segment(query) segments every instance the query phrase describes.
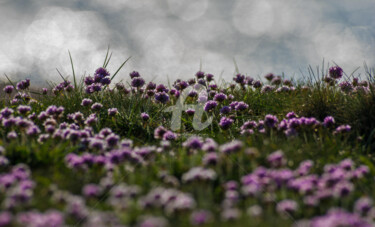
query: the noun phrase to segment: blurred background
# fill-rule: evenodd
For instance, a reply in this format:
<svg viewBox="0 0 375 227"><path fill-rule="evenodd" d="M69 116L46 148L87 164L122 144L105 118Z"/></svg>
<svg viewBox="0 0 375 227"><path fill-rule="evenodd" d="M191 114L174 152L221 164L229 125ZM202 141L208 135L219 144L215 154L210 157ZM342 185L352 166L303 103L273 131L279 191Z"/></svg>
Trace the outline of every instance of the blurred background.
<svg viewBox="0 0 375 227"><path fill-rule="evenodd" d="M35 81L61 80L56 71L56 67L65 75L72 75L68 52L71 51L77 75L92 74L96 68L102 65L108 44L113 52L113 56L108 68L112 74L127 57L132 56L116 80L127 79L129 71L138 70L145 78L159 82L191 77L200 69L214 74L216 78L231 79L235 71L235 61L241 73L254 77L262 76L269 72L280 74L284 72L286 77L300 78L310 64L314 67L322 64L323 59L331 64L337 63L349 74L358 67L362 67L358 72L363 72L363 62L373 68L375 61L375 0L354 1L350 0L330 0L312 1L290 0L256 0L190 0L186 1L176 0L88 0L84 1L72 0L0 0L0 75L6 73L15 80L28 77Z"/></svg>

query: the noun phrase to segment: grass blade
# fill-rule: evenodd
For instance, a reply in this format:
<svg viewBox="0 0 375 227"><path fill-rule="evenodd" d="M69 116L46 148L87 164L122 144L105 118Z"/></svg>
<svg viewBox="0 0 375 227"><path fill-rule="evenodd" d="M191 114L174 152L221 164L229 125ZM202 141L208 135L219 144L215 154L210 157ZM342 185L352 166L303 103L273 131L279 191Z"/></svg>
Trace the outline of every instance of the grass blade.
<svg viewBox="0 0 375 227"><path fill-rule="evenodd" d="M108 46L105 58L103 65L103 68L105 68L105 64L106 65L109 52L110 47L108 44Z"/></svg>
<svg viewBox="0 0 375 227"><path fill-rule="evenodd" d="M66 80L62 75L58 69L56 68L57 71L61 78L66 82Z"/></svg>
<svg viewBox="0 0 375 227"><path fill-rule="evenodd" d="M73 62L70 51L68 50L69 55L72 69L73 76L74 84L75 89L77 89L76 75L75 74Z"/></svg>
<svg viewBox="0 0 375 227"><path fill-rule="evenodd" d="M113 80L117 74L125 64L126 64L129 59L130 61L131 55L130 57L126 59L114 74L112 75L111 80Z"/></svg>
<svg viewBox="0 0 375 227"><path fill-rule="evenodd" d="M109 63L111 59L112 55L112 53L111 53L105 65L104 64L104 68L107 68L107 66Z"/></svg>

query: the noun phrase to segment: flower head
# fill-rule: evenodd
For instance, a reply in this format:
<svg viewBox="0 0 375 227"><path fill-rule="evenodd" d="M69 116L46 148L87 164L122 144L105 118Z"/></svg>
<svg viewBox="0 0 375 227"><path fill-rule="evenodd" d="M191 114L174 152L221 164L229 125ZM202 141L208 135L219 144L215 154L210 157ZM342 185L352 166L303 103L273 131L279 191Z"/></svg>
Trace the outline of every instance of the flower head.
<svg viewBox="0 0 375 227"><path fill-rule="evenodd" d="M232 124L233 124L234 120L230 118L224 117L223 116L220 120L219 125L223 130L225 130L229 129Z"/></svg>
<svg viewBox="0 0 375 227"><path fill-rule="evenodd" d="M337 66L332 66L334 67L329 68L329 76L334 79L340 79L342 77L343 73L343 71L341 67Z"/></svg>

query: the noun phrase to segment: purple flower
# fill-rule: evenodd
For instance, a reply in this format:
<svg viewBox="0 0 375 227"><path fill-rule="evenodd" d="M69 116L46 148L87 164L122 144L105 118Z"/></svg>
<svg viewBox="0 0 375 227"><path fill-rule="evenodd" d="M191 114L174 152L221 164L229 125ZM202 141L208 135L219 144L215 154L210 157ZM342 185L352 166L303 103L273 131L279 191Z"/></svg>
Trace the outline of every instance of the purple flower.
<svg viewBox="0 0 375 227"><path fill-rule="evenodd" d="M362 197L355 202L354 209L355 212L361 215L367 215L367 213L371 210L373 206L373 202L371 198L367 197Z"/></svg>
<svg viewBox="0 0 375 227"><path fill-rule="evenodd" d="M279 76L274 77L271 81L271 84L276 85L277 85L281 84L282 80L283 79Z"/></svg>
<svg viewBox="0 0 375 227"><path fill-rule="evenodd" d="M206 74L206 80L209 82L213 80L214 76L213 74Z"/></svg>
<svg viewBox="0 0 375 227"><path fill-rule="evenodd" d="M329 69L329 76L334 79L340 79L342 77L343 73L342 67L341 69L339 66L334 66L330 68Z"/></svg>
<svg viewBox="0 0 375 227"><path fill-rule="evenodd" d="M284 214L287 212L287 213L291 213L295 212L298 208L298 203L293 200L283 200L278 203L276 209L278 212L278 213L283 215Z"/></svg>
<svg viewBox="0 0 375 227"><path fill-rule="evenodd" d="M307 175L313 166L314 162L310 160L306 160L302 162L301 162L297 170L296 171L296 172L298 176L302 176Z"/></svg>
<svg viewBox="0 0 375 227"><path fill-rule="evenodd" d="M101 79L100 82L101 84L105 85L109 85L111 83L111 79L109 77L105 77Z"/></svg>
<svg viewBox="0 0 375 227"><path fill-rule="evenodd" d="M3 167L8 165L9 164L9 160L5 157L4 156L0 156L0 167Z"/></svg>
<svg viewBox="0 0 375 227"><path fill-rule="evenodd" d="M198 79L197 83L198 81L198 84L204 85L202 86L206 86L206 81L203 79Z"/></svg>
<svg viewBox="0 0 375 227"><path fill-rule="evenodd" d="M217 154L213 152L211 152L206 154L205 154L202 159L202 162L204 166L212 165L216 165L218 161L219 158Z"/></svg>
<svg viewBox="0 0 375 227"><path fill-rule="evenodd" d="M271 128L276 128L277 124L278 124L278 120L276 116L268 114L268 115L265 116L265 118L264 123L266 127Z"/></svg>
<svg viewBox="0 0 375 227"><path fill-rule="evenodd" d="M254 79L252 77L248 76L247 76L245 80L245 83L249 86L253 85Z"/></svg>
<svg viewBox="0 0 375 227"><path fill-rule="evenodd" d="M235 153L241 150L243 146L243 143L241 141L235 140L234 141L221 145L219 149L220 151L221 152L225 154L230 154Z"/></svg>
<svg viewBox="0 0 375 227"><path fill-rule="evenodd" d="M91 107L92 110L97 111L101 110L103 106L102 104L95 102L97 103L94 103Z"/></svg>
<svg viewBox="0 0 375 227"><path fill-rule="evenodd" d="M226 114L230 113L231 109L229 106L224 106L220 109L220 113L225 115Z"/></svg>
<svg viewBox="0 0 375 227"><path fill-rule="evenodd" d="M273 86L267 85L262 88L261 93L267 93L272 91L276 88Z"/></svg>
<svg viewBox="0 0 375 227"><path fill-rule="evenodd" d="M230 118L224 117L223 116L220 120L219 125L223 130L225 130L229 129L232 124L233 124L234 120Z"/></svg>
<svg viewBox="0 0 375 227"><path fill-rule="evenodd" d="M213 220L213 216L211 212L206 210L198 210L193 212L190 217L190 221L192 225L203 225L208 223L212 221Z"/></svg>
<svg viewBox="0 0 375 227"><path fill-rule="evenodd" d="M163 140L172 141L172 140L176 140L177 136L176 134L171 131L166 131L168 132L165 132L163 136Z"/></svg>
<svg viewBox="0 0 375 227"><path fill-rule="evenodd" d="M275 77L273 73L269 73L264 76L268 81L270 81Z"/></svg>
<svg viewBox="0 0 375 227"><path fill-rule="evenodd" d="M194 97L198 96L198 94L196 90L191 90L188 94L188 96L193 98Z"/></svg>
<svg viewBox="0 0 375 227"><path fill-rule="evenodd" d="M188 182L199 181L210 181L215 180L217 175L216 175L215 171L211 169L207 169L200 167L193 167L187 172L182 175L182 181L188 183Z"/></svg>
<svg viewBox="0 0 375 227"><path fill-rule="evenodd" d="M60 227L64 226L64 217L60 212L52 210L50 210L44 213L41 213L34 211L25 212L18 214L17 218L17 222L22 226L27 226L34 227L39 226L52 227Z"/></svg>
<svg viewBox="0 0 375 227"><path fill-rule="evenodd" d="M345 182L341 182L335 185L333 191L334 195L338 198L341 198L350 194L354 189L354 185L352 183L343 181Z"/></svg>
<svg viewBox="0 0 375 227"><path fill-rule="evenodd" d="M154 90L156 88L156 84L152 82L149 82L146 87L147 90Z"/></svg>
<svg viewBox="0 0 375 227"><path fill-rule="evenodd" d="M207 138L204 143L202 147L202 151L203 150L207 152L214 152L216 151L218 146L216 142L212 139L211 138Z"/></svg>
<svg viewBox="0 0 375 227"><path fill-rule="evenodd" d="M30 121L26 119L22 119L22 118L18 120L17 119L16 125L17 123L17 126L23 129L27 128L32 125L34 124Z"/></svg>
<svg viewBox="0 0 375 227"><path fill-rule="evenodd" d="M7 107L3 108L0 112L1 116L5 119L9 118L13 113L14 112L13 109Z"/></svg>
<svg viewBox="0 0 375 227"><path fill-rule="evenodd" d="M101 193L102 190L100 186L93 184L87 184L89 185L85 185L83 189L83 193L85 197L98 197Z"/></svg>
<svg viewBox="0 0 375 227"><path fill-rule="evenodd" d="M195 76L199 79L204 78L205 75L204 72L200 71L198 71Z"/></svg>
<svg viewBox="0 0 375 227"><path fill-rule="evenodd" d="M257 125L256 121L249 121L245 122L241 127L241 130L255 129L257 126Z"/></svg>
<svg viewBox="0 0 375 227"><path fill-rule="evenodd" d="M357 214L350 213L344 210L337 208L331 208L325 215L316 217L311 220L310 226L315 227L330 227L349 226L366 227L370 227L373 226L369 223L364 219L363 219Z"/></svg>
<svg viewBox="0 0 375 227"><path fill-rule="evenodd" d="M107 144L109 147L113 147L117 146L118 143L120 138L119 136L113 133L109 135L108 135L106 139Z"/></svg>
<svg viewBox="0 0 375 227"><path fill-rule="evenodd" d="M185 111L187 114L187 115L191 116L195 114L195 109L190 108Z"/></svg>
<svg viewBox="0 0 375 227"><path fill-rule="evenodd" d="M138 222L137 226L142 227L166 227L168 222L162 217L144 216Z"/></svg>
<svg viewBox="0 0 375 227"><path fill-rule="evenodd" d="M332 116L329 116L325 117L323 125L328 128L333 126L335 124L335 120Z"/></svg>
<svg viewBox="0 0 375 227"><path fill-rule="evenodd" d="M279 167L284 166L286 164L286 160L285 160L283 152L280 150L278 150L272 153L267 157L267 161L271 164L271 166L276 168Z"/></svg>
<svg viewBox="0 0 375 227"><path fill-rule="evenodd" d="M201 138L199 137L198 137L195 136L191 137L183 143L183 146L188 148L190 149L197 150L202 148L203 144L203 142Z"/></svg>
<svg viewBox="0 0 375 227"><path fill-rule="evenodd" d="M88 76L84 78L84 82L86 86L88 86L94 83L95 81L93 80L95 79L90 76Z"/></svg>
<svg viewBox="0 0 375 227"><path fill-rule="evenodd" d="M242 85L245 84L245 76L240 74L237 74L233 79L235 82Z"/></svg>
<svg viewBox="0 0 375 227"><path fill-rule="evenodd" d="M165 85L161 84L160 84L156 87L156 91L159 92L164 92L168 93L169 90L167 89Z"/></svg>
<svg viewBox="0 0 375 227"><path fill-rule="evenodd" d="M248 109L249 105L242 101L240 101L240 103L239 101L235 107L235 110L238 111L243 111L247 109Z"/></svg>
<svg viewBox="0 0 375 227"><path fill-rule="evenodd" d="M135 71L134 71L129 74L129 75L131 79L135 78L140 77L140 76L139 72Z"/></svg>
<svg viewBox="0 0 375 227"><path fill-rule="evenodd" d="M347 81L343 81L345 82L341 82L339 85L339 86L343 92L348 93L352 91L353 91L354 88L353 87L351 83Z"/></svg>
<svg viewBox="0 0 375 227"><path fill-rule="evenodd" d="M207 101L204 107L204 110L207 112L209 112L217 107L217 102L215 101L210 100L208 101Z"/></svg>
<svg viewBox="0 0 375 227"><path fill-rule="evenodd" d="M349 125L342 125L338 127L337 127L335 131L334 130L334 134L336 134L347 133L351 131L351 126Z"/></svg>
<svg viewBox="0 0 375 227"><path fill-rule="evenodd" d="M99 68L95 71L95 75L98 75L102 77L103 78L110 75L110 74L105 68L101 67Z"/></svg>
<svg viewBox="0 0 375 227"><path fill-rule="evenodd" d="M154 138L157 139L162 139L164 134L165 134L168 130L163 127L164 126L161 126L157 127L154 131Z"/></svg>
<svg viewBox="0 0 375 227"><path fill-rule="evenodd" d="M131 84L132 87L138 88L142 87L145 83L145 80L144 79L139 77L136 77L132 79Z"/></svg>
<svg viewBox="0 0 375 227"><path fill-rule="evenodd" d="M291 80L285 79L283 82L284 85L288 86L292 86L293 85Z"/></svg>
<svg viewBox="0 0 375 227"><path fill-rule="evenodd" d="M169 95L167 93L163 92L159 92L154 95L156 96L154 96L156 101L164 104L168 102L169 100Z"/></svg>
<svg viewBox="0 0 375 227"><path fill-rule="evenodd" d="M12 117L8 119L4 119L2 120L2 124L5 128L9 128L16 124L16 119Z"/></svg>
<svg viewBox="0 0 375 227"><path fill-rule="evenodd" d="M286 86L282 86L280 87L277 89L276 88L276 92L288 92L292 89Z"/></svg>
<svg viewBox="0 0 375 227"><path fill-rule="evenodd" d="M100 150L98 151L104 150L105 146L104 141L99 139L93 138L91 139L90 139L89 143L89 147L93 149Z"/></svg>
<svg viewBox="0 0 375 227"><path fill-rule="evenodd" d="M119 82L120 83L116 83L115 86L117 90L122 91L125 89L125 85L124 84Z"/></svg>
<svg viewBox="0 0 375 227"><path fill-rule="evenodd" d="M17 90L23 90L27 89L30 85L30 80L28 79L24 79L26 80L23 80L17 83L16 86Z"/></svg>
<svg viewBox="0 0 375 227"><path fill-rule="evenodd" d="M84 106L88 106L92 104L94 102L90 99L86 98L82 100L81 105Z"/></svg>
<svg viewBox="0 0 375 227"><path fill-rule="evenodd" d="M25 114L31 110L31 107L29 106L19 105L17 109L19 113L23 115L24 114Z"/></svg>
<svg viewBox="0 0 375 227"><path fill-rule="evenodd" d="M253 87L256 88L261 88L262 86L262 84L260 80L257 80L253 82Z"/></svg>
<svg viewBox="0 0 375 227"><path fill-rule="evenodd" d="M181 81L177 82L177 80L174 86L176 89L181 91L188 87L190 85L185 81Z"/></svg>
<svg viewBox="0 0 375 227"><path fill-rule="evenodd" d="M6 86L5 86L3 90L4 90L5 93L10 94L13 92L14 88L12 85L8 85Z"/></svg>
<svg viewBox="0 0 375 227"><path fill-rule="evenodd" d="M223 93L218 93L214 96L214 100L220 102L221 102L227 99L227 96Z"/></svg>
<svg viewBox="0 0 375 227"><path fill-rule="evenodd" d="M48 93L48 89L46 88L42 88L42 94L45 95Z"/></svg>
<svg viewBox="0 0 375 227"><path fill-rule="evenodd" d="M118 114L119 113L117 108L112 108L108 109L108 116L112 116L112 117Z"/></svg>
<svg viewBox="0 0 375 227"><path fill-rule="evenodd" d="M238 188L238 183L235 181L229 181L225 183L224 188L227 190L237 190Z"/></svg>
<svg viewBox="0 0 375 227"><path fill-rule="evenodd" d="M145 121L149 120L150 117L149 116L147 113L143 112L142 114L141 112L141 118L144 122Z"/></svg>
<svg viewBox="0 0 375 227"><path fill-rule="evenodd" d="M40 129L36 126L32 126L28 128L26 132L26 133L28 136L32 136L36 135L40 133Z"/></svg>
<svg viewBox="0 0 375 227"><path fill-rule="evenodd" d="M0 225L1 227L5 226L9 226L11 224L12 220L12 216L10 212L6 211L2 211L1 213L0 211Z"/></svg>

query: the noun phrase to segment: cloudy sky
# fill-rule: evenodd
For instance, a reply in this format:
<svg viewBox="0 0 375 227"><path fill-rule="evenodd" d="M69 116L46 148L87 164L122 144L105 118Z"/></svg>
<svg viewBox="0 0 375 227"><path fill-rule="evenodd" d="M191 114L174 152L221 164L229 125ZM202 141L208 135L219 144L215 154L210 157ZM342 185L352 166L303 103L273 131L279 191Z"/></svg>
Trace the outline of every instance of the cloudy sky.
<svg viewBox="0 0 375 227"><path fill-rule="evenodd" d="M229 80L235 71L234 58L242 73L256 77L272 71L278 75L285 71L286 76L299 78L308 65L316 66L321 64L323 58L332 65L334 61L349 73L365 62L370 66L375 66L375 0L369 0L319 0L315 1L305 0L232 0L113 0L109 1L99 0L0 0L0 74L6 73L17 79L30 77L37 81L54 80L60 79L55 68L67 75L71 74L68 49L72 54L77 74L92 74L96 68L102 64L108 43L114 53L108 69L113 72L127 57L133 56L118 78L125 79L130 71L137 70L145 77L159 82L190 77L201 67L204 71Z"/></svg>

